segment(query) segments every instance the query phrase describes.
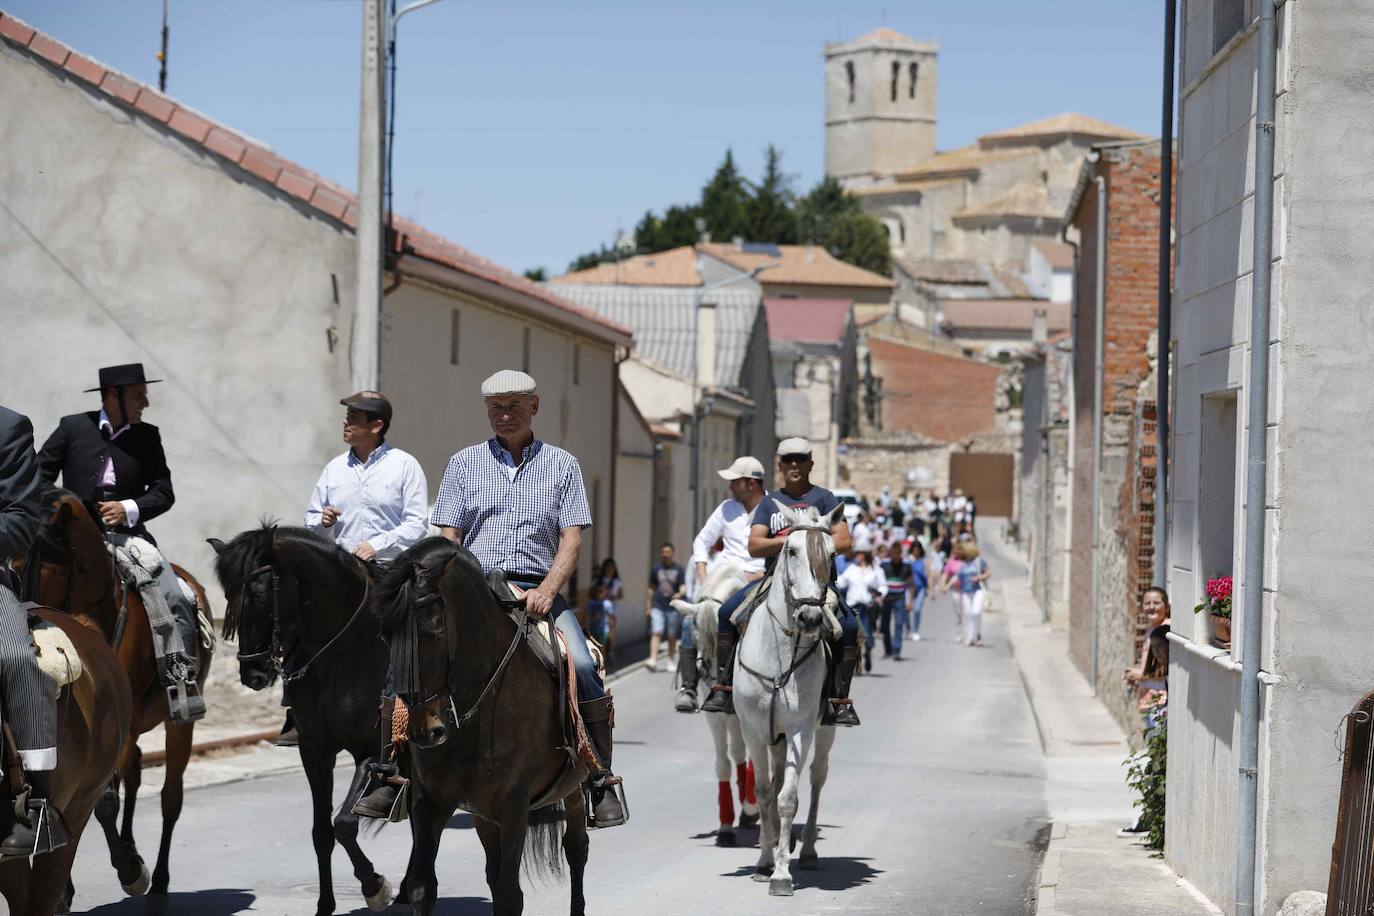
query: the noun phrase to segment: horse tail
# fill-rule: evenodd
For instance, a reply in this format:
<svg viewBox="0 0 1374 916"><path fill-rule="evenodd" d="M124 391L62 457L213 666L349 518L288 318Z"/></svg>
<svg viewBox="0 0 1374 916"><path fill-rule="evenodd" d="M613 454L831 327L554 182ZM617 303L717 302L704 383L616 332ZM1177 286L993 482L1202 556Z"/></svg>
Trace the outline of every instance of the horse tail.
<svg viewBox="0 0 1374 916"><path fill-rule="evenodd" d="M535 810L529 816L522 860L522 871L529 878L542 882L561 879L564 875L565 865L561 843L567 816L566 808L561 801Z"/></svg>

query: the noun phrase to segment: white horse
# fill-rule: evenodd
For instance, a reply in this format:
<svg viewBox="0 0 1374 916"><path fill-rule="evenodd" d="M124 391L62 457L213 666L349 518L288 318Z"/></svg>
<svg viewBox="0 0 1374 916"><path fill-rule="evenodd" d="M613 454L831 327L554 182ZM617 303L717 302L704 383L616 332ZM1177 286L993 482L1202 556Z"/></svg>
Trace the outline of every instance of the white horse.
<svg viewBox="0 0 1374 916"><path fill-rule="evenodd" d="M748 827L758 822L759 808L756 800L753 768L749 765L739 721L736 716L708 712L705 717L716 748L715 770L718 786L719 825L715 845L733 847L736 841L734 800L730 780L733 766L741 809L738 826ZM696 602L674 599L671 605L694 623L699 664L706 670L699 680L709 692L714 683L717 666L717 616L721 604L748 582L741 568L736 562L721 560L710 570Z"/></svg>
<svg viewBox="0 0 1374 916"><path fill-rule="evenodd" d="M815 740L815 757L811 769L811 805L804 834L799 866L807 870L819 867L816 846L819 797L828 773L828 758L834 739L834 727L818 725L827 670L823 629L834 625L825 608L831 597L827 589L834 550L831 529L842 518L843 505L825 517L812 507L792 509L775 502L790 530L776 561L773 579L764 605L756 609L736 652L733 700L750 757L754 761L762 819L759 859L754 880L768 881L771 895L789 896L794 892L789 864L793 823L798 809L799 779Z"/></svg>

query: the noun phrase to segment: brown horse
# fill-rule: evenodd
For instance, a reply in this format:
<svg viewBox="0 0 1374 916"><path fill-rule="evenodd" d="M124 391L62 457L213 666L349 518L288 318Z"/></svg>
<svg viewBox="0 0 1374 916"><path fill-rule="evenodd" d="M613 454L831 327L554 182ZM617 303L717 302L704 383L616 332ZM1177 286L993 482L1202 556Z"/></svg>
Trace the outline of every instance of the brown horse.
<svg viewBox="0 0 1374 916"><path fill-rule="evenodd" d="M557 844L561 830L563 853L571 870L571 914L584 914L583 880L589 845L582 786L587 766L566 753L558 689L535 653L518 644L525 636L494 598L475 558L466 550L442 538L428 538L400 555L378 585L376 610L389 645L397 692L410 709L409 736L412 748L412 852L408 881L409 901L416 916L431 916L438 892L435 863L443 830L457 807L471 812L486 855L486 873L496 916L518 916L524 908L520 877L522 861L537 872L560 872Z"/></svg>
<svg viewBox="0 0 1374 916"><path fill-rule="evenodd" d="M81 833L93 809L113 777L132 718L133 703L128 682L117 658L92 620L72 617L44 607L33 613L60 628L69 636L82 662L82 675L59 693L57 716L58 766L52 777L52 803L63 817L69 836L67 845L52 852L29 859L0 859L0 890L13 916L51 916L56 912L67 912L70 872Z"/></svg>
<svg viewBox="0 0 1374 916"><path fill-rule="evenodd" d="M166 693L158 681L150 623L137 590L125 588L108 550L97 516L71 492L51 488L42 495L46 519L39 531L36 546L41 569L29 599L93 619L115 651L131 685L135 706L118 765L118 777L97 807L96 816L104 831L113 865L124 891L131 895L149 894L145 909L152 913L166 912L169 877L169 854L173 832L182 808L184 774L193 745L194 723L174 724L170 720ZM151 877L133 839L133 818L141 779L142 753L137 743L138 736L166 723L165 781L161 796L163 823L157 863ZM200 584L180 567L172 565L177 575L191 586L200 607L208 611L209 603ZM198 682L204 686L213 651L201 647ZM122 824L118 826L120 780L126 790ZM31 570L24 570L26 582L35 581Z"/></svg>

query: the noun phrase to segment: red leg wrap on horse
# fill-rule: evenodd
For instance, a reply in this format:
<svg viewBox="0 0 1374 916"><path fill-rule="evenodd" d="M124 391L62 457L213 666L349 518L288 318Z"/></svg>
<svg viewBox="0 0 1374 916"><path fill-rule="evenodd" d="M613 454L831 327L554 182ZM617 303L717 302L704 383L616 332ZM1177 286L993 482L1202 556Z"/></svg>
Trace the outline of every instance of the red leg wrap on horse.
<svg viewBox="0 0 1374 916"><path fill-rule="evenodd" d="M755 789L755 772L754 765L751 761L746 764L737 764L737 779L739 786L741 801L749 805L757 804Z"/></svg>
<svg viewBox="0 0 1374 916"><path fill-rule="evenodd" d="M732 795L729 780L719 781L718 788L719 822L723 825L727 824L733 825L735 818Z"/></svg>

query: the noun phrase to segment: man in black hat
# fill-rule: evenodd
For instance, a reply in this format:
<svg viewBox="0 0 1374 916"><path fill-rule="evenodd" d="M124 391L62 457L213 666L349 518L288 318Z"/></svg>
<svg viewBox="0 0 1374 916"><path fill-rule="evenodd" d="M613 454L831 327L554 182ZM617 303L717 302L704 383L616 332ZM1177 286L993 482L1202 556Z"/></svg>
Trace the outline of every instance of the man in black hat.
<svg viewBox="0 0 1374 916"><path fill-rule="evenodd" d="M56 718L57 687L53 680L41 672L32 646L25 609L16 598L9 561L28 552L40 522L40 476L33 449L32 425L27 417L0 406L0 682L5 701L3 719L13 732L29 785L28 805L18 810L10 803L0 805L0 856L28 856L34 852L41 810L50 796L50 776L57 763Z"/></svg>
<svg viewBox="0 0 1374 916"><path fill-rule="evenodd" d="M141 362L100 368L98 386L85 393L100 392L101 409L63 417L38 454L44 485L54 485L60 473L63 486L88 505L96 506L108 540L118 548L125 548L132 537L156 544L145 524L170 509L175 501L171 478L157 426L142 422L142 414L149 405L147 386L162 380L147 379ZM168 689L172 721L189 722L204 716L205 707L196 684L198 636L196 608L182 590L169 561L158 563L155 588L139 588L152 626L160 679ZM125 563L125 572L138 576L140 569Z"/></svg>

